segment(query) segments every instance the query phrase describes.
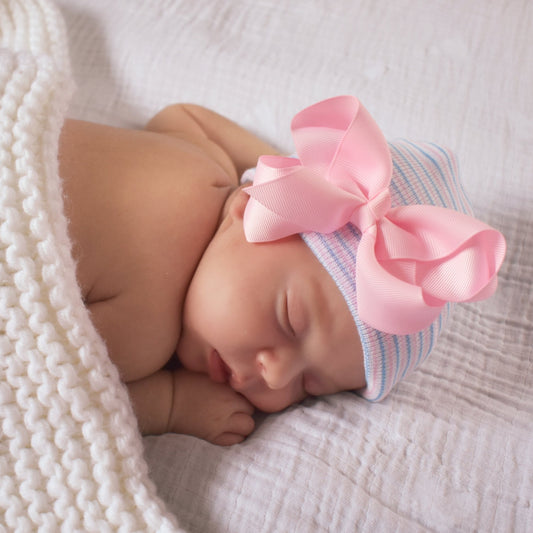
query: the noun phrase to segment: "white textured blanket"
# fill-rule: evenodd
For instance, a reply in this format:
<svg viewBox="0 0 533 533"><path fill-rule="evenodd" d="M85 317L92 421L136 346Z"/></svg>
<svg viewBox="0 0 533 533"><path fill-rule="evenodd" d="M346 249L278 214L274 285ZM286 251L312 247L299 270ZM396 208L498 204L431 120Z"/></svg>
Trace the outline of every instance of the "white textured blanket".
<svg viewBox="0 0 533 533"><path fill-rule="evenodd" d="M185 531L202 533L297 532L533 532L533 128L533 3L529 0L442 1L390 0L261 0L57 0L67 26L73 76L78 87L68 111L72 116L124 126L140 126L163 105L176 101L190 101L211 107L257 132L287 152L292 149L288 126L294 112L320 99L339 94L355 94L374 115L388 138L426 139L452 147L459 157L463 180L478 217L503 231L509 245L497 295L485 303L459 306L432 356L382 404L371 405L350 394L307 402L278 415L258 418L258 430L242 445L223 450L191 437L170 435L144 439L144 456L160 496ZM170 522L152 492L125 397L80 304L72 277L63 226L50 223L63 254L48 256L49 244L31 248L39 241L41 218L32 215L32 199L23 203L30 211L6 224L6 205L23 197L54 203L54 168L46 166L46 181L30 189L18 162L15 176L2 171L0 250L3 258L16 261L16 245L26 246L32 261L2 264L1 299L13 317L0 342L0 388L1 446L0 527L32 531L39 522L56 531L65 519L64 531L124 526L124 530L163 530ZM58 124L43 126L43 137L13 128L15 120L40 122L44 106L29 97L2 106L2 163L6 147L16 138L32 139L32 150L54 150ZM35 39L28 40L30 10L20 8L16 18L5 17L7 7L30 3L0 0L2 39L38 53L46 33L38 29ZM42 274L38 285L24 285L19 270ZM50 281L51 263L65 269L61 284ZM24 116L12 110L22 104L32 111ZM6 328L6 308L2 306L1 325ZM6 289L4 275L16 285ZM48 50L61 66L66 61Z"/></svg>
<svg viewBox="0 0 533 533"><path fill-rule="evenodd" d="M0 530L21 532L130 531L174 531L173 521L156 498L143 461L141 443L127 396L82 303L71 256L57 167L57 149L59 134L72 89L63 21L54 7L44 1L21 0L0 3Z"/></svg>

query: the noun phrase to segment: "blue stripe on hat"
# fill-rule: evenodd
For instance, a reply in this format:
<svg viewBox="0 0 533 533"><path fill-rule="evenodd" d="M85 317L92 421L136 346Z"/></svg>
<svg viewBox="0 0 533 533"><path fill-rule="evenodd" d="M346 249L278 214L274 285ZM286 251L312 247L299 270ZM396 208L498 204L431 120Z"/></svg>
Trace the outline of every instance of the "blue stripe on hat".
<svg viewBox="0 0 533 533"><path fill-rule="evenodd" d="M454 167L452 160L448 152L438 145L434 143L428 143L440 152L441 152L446 159L447 160L453 184L455 188L456 195L461 206L461 212L468 214L472 213L472 209L469 201L462 184L458 178L458 173ZM456 196L452 193L450 193L453 199ZM454 157L455 164L458 165L457 160L456 162Z"/></svg>
<svg viewBox="0 0 533 533"><path fill-rule="evenodd" d="M422 145L415 144L409 141L404 141L411 146L425 157L431 161L438 172L440 174L441 180L439 184L435 183L421 162L417 159L427 177L429 182L433 185L436 194L440 201L441 206L449 207L448 202L443 197L439 189L442 185L446 189L454 210L458 210L458 208L455 196L449 185L448 181L445 177L444 172L442 167L434 156L422 148ZM436 205L436 203L433 199L433 196L429 195L432 200L431 204ZM450 167L452 176L454 175L453 171ZM413 157L417 158L414 154Z"/></svg>
<svg viewBox="0 0 533 533"><path fill-rule="evenodd" d="M432 205L436 204L434 197L430 192L426 184L429 183L433 186L436 195L440 201L441 205L445 206L447 204L442 195L437 185L433 180L431 175L427 168L419 158L415 152L406 147L405 146L406 151L410 154L420 167L420 168L426 179L426 183L424 181L419 173L413 168L414 175L410 178L415 178L425 191L427 199ZM444 175L440 166L434 158L426 152L419 146L412 143L406 140L405 143L414 147L425 157L430 160L438 171L444 183L445 183Z"/></svg>

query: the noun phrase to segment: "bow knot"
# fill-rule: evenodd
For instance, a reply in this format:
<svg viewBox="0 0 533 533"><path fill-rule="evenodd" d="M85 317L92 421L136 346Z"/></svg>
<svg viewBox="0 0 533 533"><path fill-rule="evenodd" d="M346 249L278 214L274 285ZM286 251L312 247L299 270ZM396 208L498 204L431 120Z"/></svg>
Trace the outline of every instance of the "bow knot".
<svg viewBox="0 0 533 533"><path fill-rule="evenodd" d="M343 96L319 102L297 114L291 124L298 159L274 156L263 156L259 158L253 186L244 189L250 196L244 215L244 229L247 240L253 242L273 241L298 233L315 232L326 234L340 229L350 222L360 230L361 238L357 245L355 275L357 288L356 305L360 319L375 329L394 334L409 334L423 329L436 319L447 302L473 301L489 297L496 288L498 271L505 255L505 240L499 232L472 217L450 209L426 205L391 206L390 182L392 177L392 159L385 138L365 108L353 97Z"/></svg>
<svg viewBox="0 0 533 533"><path fill-rule="evenodd" d="M368 228L374 225L379 221L384 218L391 208L391 198L390 189L386 188L381 191L375 196L355 209L353 216L350 218L350 222L356 226L362 233L366 232Z"/></svg>

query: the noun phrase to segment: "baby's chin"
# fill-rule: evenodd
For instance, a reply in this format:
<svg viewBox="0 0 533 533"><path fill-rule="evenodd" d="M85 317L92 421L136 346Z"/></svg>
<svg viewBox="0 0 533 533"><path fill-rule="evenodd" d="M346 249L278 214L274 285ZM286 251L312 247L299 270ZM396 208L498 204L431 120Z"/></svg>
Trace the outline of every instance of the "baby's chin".
<svg viewBox="0 0 533 533"><path fill-rule="evenodd" d="M276 391L269 391L262 394L255 394L251 393L247 394L240 393L258 410L265 413L276 413L284 410L292 405L299 403L304 400L307 396L302 396L301 398L293 399L288 399L282 395L278 396L276 395Z"/></svg>

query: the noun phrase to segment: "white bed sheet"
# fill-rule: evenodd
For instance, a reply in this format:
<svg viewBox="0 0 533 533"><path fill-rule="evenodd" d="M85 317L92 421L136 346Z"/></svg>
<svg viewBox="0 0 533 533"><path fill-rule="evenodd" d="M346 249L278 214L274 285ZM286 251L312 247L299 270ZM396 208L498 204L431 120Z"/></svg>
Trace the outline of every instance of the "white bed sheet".
<svg viewBox="0 0 533 533"><path fill-rule="evenodd" d="M277 415L258 417L258 428L245 443L225 450L186 436L172 435L144 438L147 461L160 494L186 531L209 533L222 532L533 531L533 54L533 4L528 0L433 1L417 0L291 0L195 0L59 0L68 28L73 69L78 89L71 106L71 116L123 126L139 126L160 108L175 101L189 101L209 106L249 128L287 152L292 148L288 124L293 114L310 103L337 94L355 94L373 114L388 138L401 137L430 140L450 146L459 155L463 180L479 217L504 232L509 244L497 294L488 302L459 306L446 333L428 361L383 403L371 405L349 393L307 402Z"/></svg>

